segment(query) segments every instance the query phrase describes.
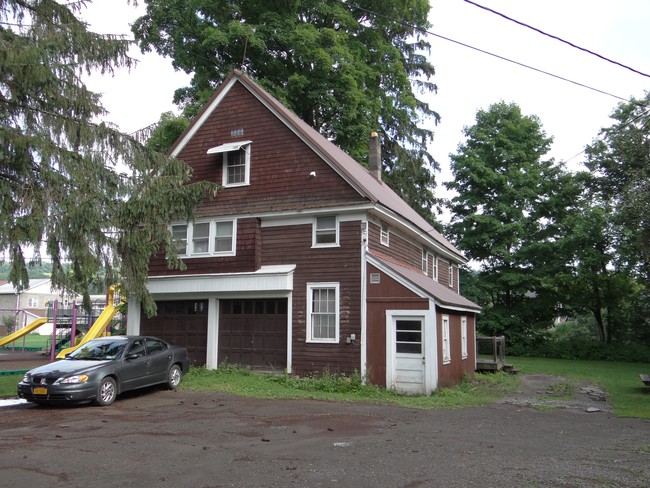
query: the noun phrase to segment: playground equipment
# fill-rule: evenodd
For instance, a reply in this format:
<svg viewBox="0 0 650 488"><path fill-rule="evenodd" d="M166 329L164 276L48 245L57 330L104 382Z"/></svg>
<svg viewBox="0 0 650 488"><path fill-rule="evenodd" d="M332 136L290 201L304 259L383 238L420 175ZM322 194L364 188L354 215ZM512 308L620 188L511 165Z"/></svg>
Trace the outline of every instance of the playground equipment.
<svg viewBox="0 0 650 488"><path fill-rule="evenodd" d="M68 354L80 347L90 340L101 336L105 334L109 326L111 321L117 312L117 308L114 304L114 299L115 287L111 286L108 292L106 306L100 315L81 341L77 344L62 350L56 355L56 359L63 359Z"/></svg>
<svg viewBox="0 0 650 488"><path fill-rule="evenodd" d="M26 326L8 335L0 340L0 347L15 341L21 338L48 322L46 318L38 318Z"/></svg>
<svg viewBox="0 0 650 488"><path fill-rule="evenodd" d="M116 297L116 288L112 286L108 289L106 305L99 314L99 308L93 315L92 311L87 315L78 314L78 305L74 304L68 308L59 308L56 299L50 306L47 318L38 318L24 327L0 339L0 347L10 344L13 350L13 343L19 339L23 338L23 349L25 349L24 341L26 336L45 324L52 326L52 333L46 332L45 335L51 335L43 352L50 355L52 361L62 358L67 354L91 339L110 333L110 327L114 318L118 311L116 304L122 303L123 299ZM82 341L76 344L77 336L88 330L83 337ZM56 353L66 346L71 346L64 349L58 354Z"/></svg>

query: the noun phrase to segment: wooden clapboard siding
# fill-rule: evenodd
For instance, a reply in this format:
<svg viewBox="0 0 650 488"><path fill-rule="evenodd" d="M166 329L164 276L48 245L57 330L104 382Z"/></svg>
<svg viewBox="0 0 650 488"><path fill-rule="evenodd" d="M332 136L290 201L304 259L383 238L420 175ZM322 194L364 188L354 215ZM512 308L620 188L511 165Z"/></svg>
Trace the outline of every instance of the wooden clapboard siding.
<svg viewBox="0 0 650 488"><path fill-rule="evenodd" d="M149 272L149 276L160 276L172 274L179 275L194 274L217 273L250 272L255 271L261 267L261 245L262 247L260 220L256 218L237 219L236 256L189 258L182 259L188 268L184 271L176 270L170 270L167 265L163 254L159 253L156 257L151 260Z"/></svg>
<svg viewBox="0 0 650 488"><path fill-rule="evenodd" d="M222 185L222 154L207 155L208 149L225 143L251 140L250 173L250 185L221 189L215 198L207 199L198 207L197 216L217 216L250 214L361 203L366 200L343 179L333 169L268 110L247 90L237 82L212 114L198 130L190 143L177 156L193 168L193 180L198 181L210 181ZM232 137L230 131L243 130L243 134ZM309 176L314 171L316 176Z"/></svg>
<svg viewBox="0 0 650 488"><path fill-rule="evenodd" d="M367 350L367 356L368 378L370 383L386 387L386 310L427 310L429 306L429 301L418 296L410 290L369 264L367 268ZM370 284L370 275L374 273L378 273L380 281L378 284Z"/></svg>
<svg viewBox="0 0 650 488"><path fill-rule="evenodd" d="M406 264L420 269L422 266L422 246L408 240L394 231L390 233L389 242L389 246L382 245L380 242L380 236L381 226L375 223L369 222L368 231L369 229L369 249L378 251L386 255L396 259Z"/></svg>
<svg viewBox="0 0 650 488"><path fill-rule="evenodd" d="M475 324L475 315L471 313L464 313L456 311L439 308L437 310L437 322L441 324L443 315L449 315L450 346L451 360L449 364L443 364L442 355L442 328L438 327L438 349L439 387L446 387L458 384L462 380L463 376L472 376L474 372L476 359L475 352L475 348L476 340L474 328ZM461 316L467 316L467 335L468 357L462 360L461 328Z"/></svg>
<svg viewBox="0 0 650 488"><path fill-rule="evenodd" d="M361 321L360 316L361 297L360 230L361 223L357 221L340 223L340 247L328 248L312 248L312 225L297 225L263 228L262 232L264 245L262 252L264 265L285 264L295 264L293 297L292 338L292 361L293 371L298 374L327 371L348 373L361 370L360 355ZM339 282L340 326L338 344L306 343L307 284L320 282ZM345 339L351 334L356 334L357 341L353 344L347 344Z"/></svg>

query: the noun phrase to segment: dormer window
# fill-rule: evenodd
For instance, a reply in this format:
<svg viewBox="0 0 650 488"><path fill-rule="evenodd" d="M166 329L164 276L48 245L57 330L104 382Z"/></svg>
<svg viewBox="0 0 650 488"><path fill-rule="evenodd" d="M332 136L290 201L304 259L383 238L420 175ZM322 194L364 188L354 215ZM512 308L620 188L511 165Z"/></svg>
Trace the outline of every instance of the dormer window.
<svg viewBox="0 0 650 488"><path fill-rule="evenodd" d="M222 183L224 187L232 187L250 185L250 163L251 141L239 141L220 145L207 150L207 154L222 154L223 166L223 174Z"/></svg>

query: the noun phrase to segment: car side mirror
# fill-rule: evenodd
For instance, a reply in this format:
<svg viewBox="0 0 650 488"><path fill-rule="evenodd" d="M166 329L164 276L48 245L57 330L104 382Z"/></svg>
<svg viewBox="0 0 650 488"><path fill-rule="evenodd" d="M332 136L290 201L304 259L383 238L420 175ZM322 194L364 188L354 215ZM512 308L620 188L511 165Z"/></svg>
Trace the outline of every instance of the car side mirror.
<svg viewBox="0 0 650 488"><path fill-rule="evenodd" d="M138 354L128 354L125 358L126 360L130 360L137 359L139 357Z"/></svg>

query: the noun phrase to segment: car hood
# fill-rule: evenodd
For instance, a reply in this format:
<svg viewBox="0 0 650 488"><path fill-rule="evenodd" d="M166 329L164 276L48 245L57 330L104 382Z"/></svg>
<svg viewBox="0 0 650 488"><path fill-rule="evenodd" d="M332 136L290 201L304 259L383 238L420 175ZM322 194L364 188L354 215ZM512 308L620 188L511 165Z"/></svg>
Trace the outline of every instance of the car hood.
<svg viewBox="0 0 650 488"><path fill-rule="evenodd" d="M36 368L29 371L28 374L33 375L59 375L61 376L78 373L86 373L102 367L103 366L113 361L107 360L103 360L99 361L95 360L81 360L63 359L65 360L56 361Z"/></svg>

